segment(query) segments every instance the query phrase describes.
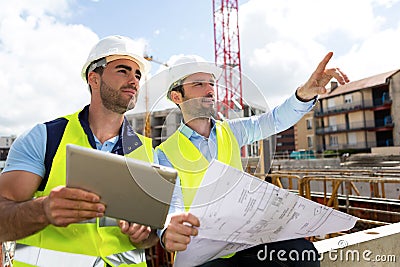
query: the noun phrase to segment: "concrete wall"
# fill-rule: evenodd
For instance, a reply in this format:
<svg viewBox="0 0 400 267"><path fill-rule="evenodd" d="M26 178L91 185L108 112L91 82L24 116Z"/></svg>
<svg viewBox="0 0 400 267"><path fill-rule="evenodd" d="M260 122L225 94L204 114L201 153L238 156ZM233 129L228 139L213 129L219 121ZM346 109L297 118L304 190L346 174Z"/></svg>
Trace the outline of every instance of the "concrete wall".
<svg viewBox="0 0 400 267"><path fill-rule="evenodd" d="M334 267L339 266L343 267L374 266L391 267L400 266L400 248L399 244L400 234L400 223L390 224L391 225L382 226L362 231L320 241L314 242L314 244L319 253L322 257L321 263L321 267Z"/></svg>
<svg viewBox="0 0 400 267"><path fill-rule="evenodd" d="M275 170L279 168L283 170L288 169L301 168L312 169L328 167L333 168L339 168L340 166L340 159L338 158L327 158L325 159L318 159L296 160L273 160L274 171Z"/></svg>

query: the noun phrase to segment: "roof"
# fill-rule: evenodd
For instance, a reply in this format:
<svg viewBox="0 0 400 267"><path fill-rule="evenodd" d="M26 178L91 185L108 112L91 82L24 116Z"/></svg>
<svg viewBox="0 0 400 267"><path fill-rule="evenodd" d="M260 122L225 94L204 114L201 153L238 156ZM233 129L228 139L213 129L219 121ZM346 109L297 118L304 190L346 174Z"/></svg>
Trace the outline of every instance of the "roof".
<svg viewBox="0 0 400 267"><path fill-rule="evenodd" d="M319 97L320 99L329 98L335 96L340 95L351 92L373 87L387 83L387 79L394 75L396 73L400 71L400 69L396 69L388 72L383 73L366 78L345 84L346 85L341 85L326 94L322 95Z"/></svg>

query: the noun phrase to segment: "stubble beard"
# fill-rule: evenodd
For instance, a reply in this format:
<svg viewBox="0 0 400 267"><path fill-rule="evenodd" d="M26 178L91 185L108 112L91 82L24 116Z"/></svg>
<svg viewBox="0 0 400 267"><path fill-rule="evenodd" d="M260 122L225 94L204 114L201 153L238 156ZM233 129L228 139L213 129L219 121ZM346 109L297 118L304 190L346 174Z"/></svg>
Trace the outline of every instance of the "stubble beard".
<svg viewBox="0 0 400 267"><path fill-rule="evenodd" d="M134 108L137 100L136 93L131 99L127 100L121 97L120 92L120 91L113 88L103 81L101 81L100 88L100 94L104 107L111 111L115 112L119 114L124 114L126 111Z"/></svg>
<svg viewBox="0 0 400 267"><path fill-rule="evenodd" d="M204 119L208 119L212 117L215 117L216 112L214 106L214 104L208 103L203 103L203 98L195 98L193 99L184 99L183 98L184 102L180 104L181 109L185 112L186 116L186 120L200 119L200 118Z"/></svg>

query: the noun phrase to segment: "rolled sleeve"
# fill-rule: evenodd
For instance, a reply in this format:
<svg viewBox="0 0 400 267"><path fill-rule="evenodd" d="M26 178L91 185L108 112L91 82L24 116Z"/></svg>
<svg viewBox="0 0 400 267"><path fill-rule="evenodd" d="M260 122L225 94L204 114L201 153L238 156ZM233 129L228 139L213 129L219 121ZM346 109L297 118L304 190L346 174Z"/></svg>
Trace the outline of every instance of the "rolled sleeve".
<svg viewBox="0 0 400 267"><path fill-rule="evenodd" d="M44 160L45 154L47 137L46 134L46 126L43 124L38 124L30 130L24 133L17 138L12 145L9 152L5 165L3 172L15 171L19 170L33 173L43 177L45 172Z"/></svg>

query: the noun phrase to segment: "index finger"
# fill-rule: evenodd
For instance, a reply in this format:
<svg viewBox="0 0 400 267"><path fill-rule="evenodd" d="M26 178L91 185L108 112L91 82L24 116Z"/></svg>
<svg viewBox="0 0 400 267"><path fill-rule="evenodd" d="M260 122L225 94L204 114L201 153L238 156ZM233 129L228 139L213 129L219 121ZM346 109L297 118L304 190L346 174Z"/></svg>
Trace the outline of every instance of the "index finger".
<svg viewBox="0 0 400 267"><path fill-rule="evenodd" d="M65 195L65 199L66 198L74 200L82 200L84 201L96 203L100 201L100 197L96 194L82 189L76 188L70 188L64 187L62 190Z"/></svg>
<svg viewBox="0 0 400 267"><path fill-rule="evenodd" d="M332 57L333 56L333 52L328 52L326 56L324 58L319 64L316 70L315 69L315 73L323 73L329 61Z"/></svg>

